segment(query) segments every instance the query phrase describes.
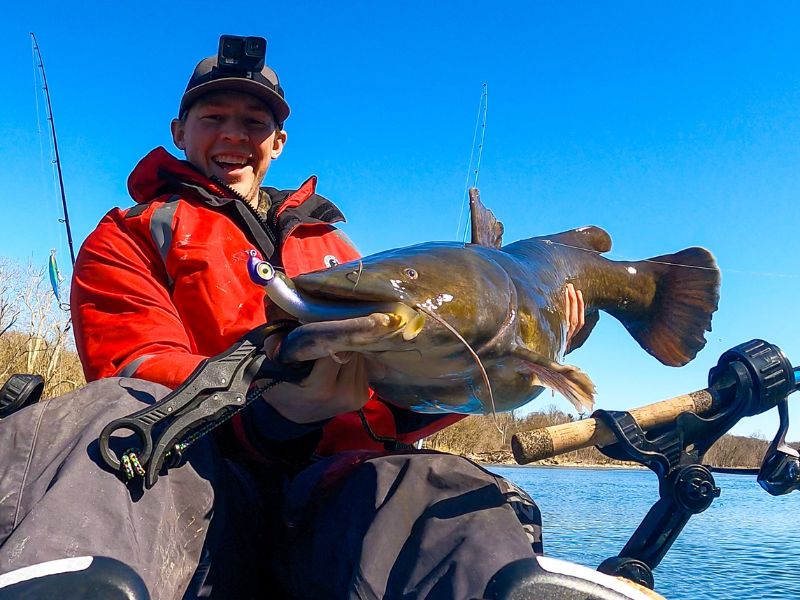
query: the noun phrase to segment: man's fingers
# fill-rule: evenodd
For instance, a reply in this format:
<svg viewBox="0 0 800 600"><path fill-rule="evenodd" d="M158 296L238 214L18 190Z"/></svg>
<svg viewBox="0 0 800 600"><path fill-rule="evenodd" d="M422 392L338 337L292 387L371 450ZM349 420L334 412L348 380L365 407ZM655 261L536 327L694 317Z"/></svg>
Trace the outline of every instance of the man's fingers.
<svg viewBox="0 0 800 600"><path fill-rule="evenodd" d="M366 361L363 355L358 355L357 368L355 376L357 387L357 391L364 395L368 395L369 388L369 384Z"/></svg>
<svg viewBox="0 0 800 600"><path fill-rule="evenodd" d="M573 283L568 283L565 288L565 313L567 325L567 338L570 339L574 334L577 323L575 311L576 311L577 299Z"/></svg>
<svg viewBox="0 0 800 600"><path fill-rule="evenodd" d="M265 355L271 359L275 359L274 358L277 354L281 344L285 336L277 334L274 334L269 336L265 339L263 344L262 349Z"/></svg>
<svg viewBox="0 0 800 600"><path fill-rule="evenodd" d="M358 368L356 375L356 396L362 403L362 407L369 399L370 389L366 361L363 355L359 355Z"/></svg>
<svg viewBox="0 0 800 600"><path fill-rule="evenodd" d="M297 384L302 388L309 391L314 391L320 397L327 397L331 396L336 386L336 382L341 370L346 367L329 357L324 357L316 360L308 376Z"/></svg>
<svg viewBox="0 0 800 600"><path fill-rule="evenodd" d="M335 362L341 365L347 364L352 359L353 353L351 352L334 352L332 349L329 353L329 357Z"/></svg>
<svg viewBox="0 0 800 600"><path fill-rule="evenodd" d="M582 292L576 289L572 283L568 283L565 287L565 315L567 323L567 338L568 342L584 325L585 321L585 304Z"/></svg>

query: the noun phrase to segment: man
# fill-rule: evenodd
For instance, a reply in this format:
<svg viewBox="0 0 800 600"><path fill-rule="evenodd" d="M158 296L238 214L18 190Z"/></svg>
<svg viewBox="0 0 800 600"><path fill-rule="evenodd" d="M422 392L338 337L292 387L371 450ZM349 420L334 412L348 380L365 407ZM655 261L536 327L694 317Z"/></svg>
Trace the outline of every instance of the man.
<svg viewBox="0 0 800 600"><path fill-rule="evenodd" d="M243 72L220 68L219 57L208 57L196 66L171 127L175 145L186 154L182 162L160 148L148 154L132 172L128 185L136 207L111 210L84 243L75 270L71 301L78 349L90 384L82 391L24 410L3 422L0 442L11 449L0 469L0 497L12 499L0 509L0 572L71 555L109 556L130 565L153 597L452 598L480 597L492 575L510 563L532 557L539 548L538 510L522 491L458 456L404 450L409 444L461 418L457 415L421 415L390 406L369 391L363 358L355 356L347 363L320 358L304 381L275 385L225 427L190 447L183 467L169 471L150 491L126 486L99 466L96 438L105 424L158 399L180 384L204 358L220 353L247 332L264 324L263 291L249 281L245 260L253 249L291 276L357 258L357 253L333 226L342 214L316 191L313 177L292 192L260 187L272 160L281 156L288 137L282 126L290 112L276 74L266 65ZM582 297L569 286L565 291L569 335L583 325Z"/></svg>

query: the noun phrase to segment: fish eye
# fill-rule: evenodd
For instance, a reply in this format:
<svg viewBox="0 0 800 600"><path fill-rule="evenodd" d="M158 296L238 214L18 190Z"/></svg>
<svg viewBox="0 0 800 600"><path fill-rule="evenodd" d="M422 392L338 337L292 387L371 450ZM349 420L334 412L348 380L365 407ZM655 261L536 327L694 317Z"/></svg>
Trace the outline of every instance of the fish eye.
<svg viewBox="0 0 800 600"><path fill-rule="evenodd" d="M412 280L416 280L418 278L418 274L417 271L411 268L407 268L403 271L405 275L405 276Z"/></svg>

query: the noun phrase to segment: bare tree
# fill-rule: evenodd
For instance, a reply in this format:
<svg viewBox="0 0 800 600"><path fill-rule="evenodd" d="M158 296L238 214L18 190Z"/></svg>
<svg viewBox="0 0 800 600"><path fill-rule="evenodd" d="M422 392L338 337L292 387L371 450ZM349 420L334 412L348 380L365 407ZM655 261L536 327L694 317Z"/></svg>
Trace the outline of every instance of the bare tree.
<svg viewBox="0 0 800 600"><path fill-rule="evenodd" d="M7 259L0 258L0 337L15 325L20 314L19 296L18 291L11 282L19 279L19 271L13 263Z"/></svg>
<svg viewBox="0 0 800 600"><path fill-rule="evenodd" d="M39 373L45 380L45 397L61 394L76 388L85 383L79 360L74 350L69 312L56 299L52 291L44 269L38 269L31 265L21 267L6 259L0 259L0 375L5 379L12 373Z"/></svg>

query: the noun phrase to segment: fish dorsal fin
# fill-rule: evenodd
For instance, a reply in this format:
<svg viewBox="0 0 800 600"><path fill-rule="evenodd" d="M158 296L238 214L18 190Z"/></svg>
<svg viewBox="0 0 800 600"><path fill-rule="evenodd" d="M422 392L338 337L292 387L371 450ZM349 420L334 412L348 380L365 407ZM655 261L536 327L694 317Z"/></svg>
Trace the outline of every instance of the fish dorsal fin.
<svg viewBox="0 0 800 600"><path fill-rule="evenodd" d="M504 231L504 227L502 223L497 220L492 212L483 205L480 199L480 194L478 188L470 188L469 194L471 221L472 243L484 246L491 248L498 249L502 246L502 238Z"/></svg>
<svg viewBox="0 0 800 600"><path fill-rule="evenodd" d="M535 239L551 241L552 242L603 253L611 249L612 244L610 235L602 228L595 226L586 226L546 236L540 236Z"/></svg>
<svg viewBox="0 0 800 600"><path fill-rule="evenodd" d="M579 412L591 411L593 407L595 387L590 378L578 368L572 365L563 365L537 353L523 346L518 346L511 352L515 357L523 361L531 372L537 376L541 384L557 391L567 398Z"/></svg>

